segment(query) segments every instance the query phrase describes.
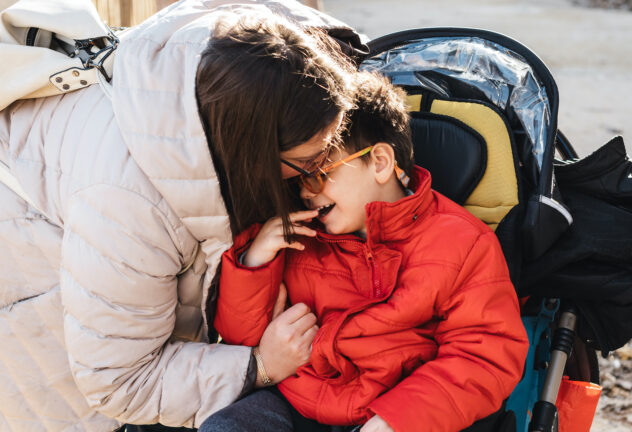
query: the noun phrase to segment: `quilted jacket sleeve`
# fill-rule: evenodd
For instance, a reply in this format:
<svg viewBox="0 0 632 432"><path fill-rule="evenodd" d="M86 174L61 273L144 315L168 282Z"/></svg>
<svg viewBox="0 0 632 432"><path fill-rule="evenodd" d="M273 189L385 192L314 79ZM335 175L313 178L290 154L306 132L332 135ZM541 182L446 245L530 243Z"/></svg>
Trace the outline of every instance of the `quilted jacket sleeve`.
<svg viewBox="0 0 632 432"><path fill-rule="evenodd" d="M455 431L464 429L476 420L486 416L499 409L502 402L511 392L520 379L528 347L528 341L519 314L518 303L514 289L509 279L503 254L494 234L489 232L480 236L469 252L462 266L452 291L437 299L437 306L440 319L436 332L436 340L439 346L437 357L420 367L395 387L378 398L369 406L370 410L379 415L397 431L421 430L428 431Z"/></svg>
<svg viewBox="0 0 632 432"><path fill-rule="evenodd" d="M214 326L224 341L230 344L236 344L250 346L257 346L265 329L271 320L274 305L278 294L283 272L285 255L283 249L274 260L261 266L249 268L239 263L239 257L247 249L259 230L261 226L254 226L237 236L233 247L224 253L222 260L222 270L220 278L220 287Z"/></svg>
<svg viewBox="0 0 632 432"><path fill-rule="evenodd" d="M68 200L62 251L61 280L62 301L65 309L64 320L65 342L76 383L92 408L121 421L136 424L160 423L171 426L198 427L210 414L234 401L243 388L250 356L250 348L225 345L170 341L175 322L175 309L178 302L176 275L183 265L175 224L160 210L164 202L153 203L133 191L106 185L97 185L76 193Z"/></svg>

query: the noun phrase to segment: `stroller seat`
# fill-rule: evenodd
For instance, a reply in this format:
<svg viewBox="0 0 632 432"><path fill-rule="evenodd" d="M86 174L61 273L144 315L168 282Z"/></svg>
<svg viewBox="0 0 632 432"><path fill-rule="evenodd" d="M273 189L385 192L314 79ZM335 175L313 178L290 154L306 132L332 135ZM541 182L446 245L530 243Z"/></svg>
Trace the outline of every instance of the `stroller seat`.
<svg viewBox="0 0 632 432"><path fill-rule="evenodd" d="M495 107L480 101L438 99L429 94L410 95L408 100L411 111L411 130L413 139L415 160L417 164L426 168L432 173L433 188L464 207L494 230L513 208L519 204L518 169L513 141L512 132L504 118Z"/></svg>

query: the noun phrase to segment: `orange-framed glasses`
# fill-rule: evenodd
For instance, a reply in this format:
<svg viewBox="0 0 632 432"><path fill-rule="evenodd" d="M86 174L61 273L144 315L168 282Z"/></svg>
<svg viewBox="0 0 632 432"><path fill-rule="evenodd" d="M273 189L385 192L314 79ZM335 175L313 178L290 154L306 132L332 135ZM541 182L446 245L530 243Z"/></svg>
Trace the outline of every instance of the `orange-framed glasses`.
<svg viewBox="0 0 632 432"><path fill-rule="evenodd" d="M303 169L285 160L281 159L281 162L300 173L298 180L299 184L311 192L317 194L323 190L327 175L328 172L352 160L365 155L372 150L373 146L369 146L347 157L325 166L319 167L310 172Z"/></svg>

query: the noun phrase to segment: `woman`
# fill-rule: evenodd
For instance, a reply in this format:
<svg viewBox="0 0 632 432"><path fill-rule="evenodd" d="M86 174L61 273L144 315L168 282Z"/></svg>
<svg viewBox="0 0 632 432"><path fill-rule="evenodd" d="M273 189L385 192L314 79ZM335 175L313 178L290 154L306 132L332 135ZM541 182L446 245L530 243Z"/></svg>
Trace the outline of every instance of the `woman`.
<svg viewBox="0 0 632 432"><path fill-rule="evenodd" d="M335 136L347 103L346 67L315 38L271 13L286 15L306 26L336 27L341 24L294 2L269 1L222 6L227 1L188 1L172 6L126 34L116 55L111 101L97 85L61 96L17 102L0 112L0 161L8 165L35 208L0 182L0 430L70 430L111 431L123 423L197 427L209 414L229 404L255 385L256 371L250 348L208 343L206 322L213 296L209 295L221 253L232 244L231 227L236 230L277 213L288 215L282 179L296 173L280 170L280 155L300 165L320 155ZM315 320L305 306L297 305L280 314L285 299L279 297L277 311L259 347L271 379L280 382L308 358ZM259 23L248 27L253 40L236 40L231 35L233 24L247 15ZM221 21L223 30L209 42L209 29L216 29Z"/></svg>

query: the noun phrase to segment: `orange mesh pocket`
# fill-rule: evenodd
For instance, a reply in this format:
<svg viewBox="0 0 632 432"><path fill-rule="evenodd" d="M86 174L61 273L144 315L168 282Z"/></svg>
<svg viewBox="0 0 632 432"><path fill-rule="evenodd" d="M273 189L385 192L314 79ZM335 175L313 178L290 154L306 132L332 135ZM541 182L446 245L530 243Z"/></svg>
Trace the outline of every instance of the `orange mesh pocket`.
<svg viewBox="0 0 632 432"><path fill-rule="evenodd" d="M601 386L590 382L574 381L570 380L565 376L561 383L556 403L559 417L559 432L589 432L596 410L601 390Z"/></svg>

